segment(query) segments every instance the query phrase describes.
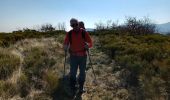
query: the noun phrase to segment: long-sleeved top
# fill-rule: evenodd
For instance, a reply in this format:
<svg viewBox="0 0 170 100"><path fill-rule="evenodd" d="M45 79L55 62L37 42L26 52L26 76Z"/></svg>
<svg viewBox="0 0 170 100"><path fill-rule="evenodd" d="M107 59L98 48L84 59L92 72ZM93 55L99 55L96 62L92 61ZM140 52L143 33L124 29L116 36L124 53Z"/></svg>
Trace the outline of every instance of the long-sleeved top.
<svg viewBox="0 0 170 100"><path fill-rule="evenodd" d="M92 40L89 34L89 33L82 29L80 29L77 33L73 30L71 30L71 37L70 37L71 39L69 39L69 32L67 33L65 37L64 44L65 45L69 46L70 54L72 55L81 56L85 56L87 55L85 49L85 43L87 43L90 49L92 46ZM86 32L85 33L85 40L82 35L82 31ZM71 40L71 42L69 41Z"/></svg>

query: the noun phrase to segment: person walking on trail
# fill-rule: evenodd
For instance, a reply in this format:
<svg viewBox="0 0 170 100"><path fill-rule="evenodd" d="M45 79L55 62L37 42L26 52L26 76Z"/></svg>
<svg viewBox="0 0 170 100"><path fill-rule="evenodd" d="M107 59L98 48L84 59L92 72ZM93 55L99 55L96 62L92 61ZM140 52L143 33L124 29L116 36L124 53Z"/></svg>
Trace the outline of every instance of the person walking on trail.
<svg viewBox="0 0 170 100"><path fill-rule="evenodd" d="M83 93L84 91L84 89L83 88L86 76L85 70L86 68L87 54L86 50L87 50L92 47L92 40L88 32L87 33L84 29L80 28L78 24L79 24L77 19L73 18L70 21L70 25L72 28L72 30L71 30L66 34L64 42L64 49L66 53L68 49L69 50L70 56L70 86L73 93L77 92L76 91L76 86L75 86L77 82L77 78L76 77L78 68L79 68L79 72L80 71L78 79L79 89L78 88L79 93Z"/></svg>

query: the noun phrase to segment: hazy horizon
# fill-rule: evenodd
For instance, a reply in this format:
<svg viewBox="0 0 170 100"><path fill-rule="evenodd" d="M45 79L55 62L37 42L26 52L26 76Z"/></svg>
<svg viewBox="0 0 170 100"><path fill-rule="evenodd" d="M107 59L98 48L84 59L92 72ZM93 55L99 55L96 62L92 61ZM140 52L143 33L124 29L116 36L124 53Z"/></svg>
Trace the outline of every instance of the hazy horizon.
<svg viewBox="0 0 170 100"><path fill-rule="evenodd" d="M35 0L17 0L13 1L9 0L3 0L0 4L0 10L1 14L0 19L1 24L0 25L0 32L11 32L20 29L28 27L29 28L34 28L43 24L48 23L52 24L53 26L57 26L58 23L63 23L63 21L66 25L67 30L70 30L69 21L72 18L76 18L81 21L84 21L87 28L93 28L95 27L95 23L101 22L105 22L108 20L117 21L118 19L119 23L123 23L125 19L125 16L130 16L138 18L149 17L154 23L158 24L170 22L170 1L168 0L145 0L141 1L133 0L96 0L91 1L89 0L71 0Z"/></svg>

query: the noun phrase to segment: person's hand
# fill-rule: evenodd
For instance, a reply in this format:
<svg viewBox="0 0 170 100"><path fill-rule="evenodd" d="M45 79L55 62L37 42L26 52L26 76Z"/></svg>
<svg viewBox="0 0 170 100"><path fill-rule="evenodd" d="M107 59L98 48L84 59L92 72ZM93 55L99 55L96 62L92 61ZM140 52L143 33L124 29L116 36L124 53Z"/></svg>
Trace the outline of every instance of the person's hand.
<svg viewBox="0 0 170 100"><path fill-rule="evenodd" d="M85 43L85 50L89 50L89 48L88 43Z"/></svg>
<svg viewBox="0 0 170 100"><path fill-rule="evenodd" d="M68 49L68 45L64 45L64 50L66 53Z"/></svg>

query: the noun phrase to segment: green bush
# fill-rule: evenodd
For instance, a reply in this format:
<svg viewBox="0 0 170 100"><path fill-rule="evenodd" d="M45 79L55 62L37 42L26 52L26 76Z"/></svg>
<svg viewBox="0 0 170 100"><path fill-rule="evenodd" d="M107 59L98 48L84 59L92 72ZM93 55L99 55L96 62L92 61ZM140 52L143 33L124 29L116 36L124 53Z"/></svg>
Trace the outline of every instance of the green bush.
<svg viewBox="0 0 170 100"><path fill-rule="evenodd" d="M145 60L149 62L153 61L155 59L161 59L162 57L162 53L160 49L159 48L151 47L149 48L144 48L142 52L139 53L139 57L140 56L142 60Z"/></svg>
<svg viewBox="0 0 170 100"><path fill-rule="evenodd" d="M20 40L28 38L35 38L50 37L59 37L57 36L62 35L67 32L63 31L58 31L44 32L32 31L28 32L20 31L15 31L17 32L9 33L0 33L0 46L3 47L9 47L10 45L15 43Z"/></svg>
<svg viewBox="0 0 170 100"><path fill-rule="evenodd" d="M49 57L48 53L44 50L42 49L44 48L38 47L34 47L30 49L30 51L28 50L26 54L27 55L24 59L24 70L26 74L27 75L31 77L31 76L35 76L40 78L42 75L43 70L44 70L53 66L56 62L54 59Z"/></svg>
<svg viewBox="0 0 170 100"><path fill-rule="evenodd" d="M152 44L159 43L163 43L167 41L168 39L168 37L163 35L158 34L154 34L152 35L148 35L140 37L139 38L144 42L146 42L150 44L151 42Z"/></svg>
<svg viewBox="0 0 170 100"><path fill-rule="evenodd" d="M162 92L166 98L168 96L167 95L165 91L169 91L170 82L168 81L170 76L169 74L170 68L169 69L170 62L169 58L170 54L170 41L170 37L158 34L146 35L135 35L131 36L125 35L118 35L110 34L112 35L107 34L107 35L99 37L100 42L102 46L102 50L109 54L109 56L115 60L117 65L123 66L120 68L127 68L131 73L127 80L129 86L134 86L138 88L140 93L139 96L146 97L145 99L155 99L161 97Z"/></svg>
<svg viewBox="0 0 170 100"><path fill-rule="evenodd" d="M11 51L4 49L0 48L0 79L6 79L6 78L11 76L13 72L14 71L19 68L20 64L20 58L16 56L9 52Z"/></svg>
<svg viewBox="0 0 170 100"><path fill-rule="evenodd" d="M16 85L8 82L2 81L0 81L0 97L5 98L3 99L8 99L13 97L14 96L18 93Z"/></svg>
<svg viewBox="0 0 170 100"><path fill-rule="evenodd" d="M141 75L139 81L140 79L141 90L142 88L144 98L147 99L152 99L154 100L164 96L164 95L168 95L167 94L165 86L165 81L158 77L156 77L146 78L149 76Z"/></svg>
<svg viewBox="0 0 170 100"><path fill-rule="evenodd" d="M17 83L18 90L20 94L20 98L21 96L22 98L27 96L28 95L30 90L30 86L28 78L26 75L22 74L18 80Z"/></svg>

